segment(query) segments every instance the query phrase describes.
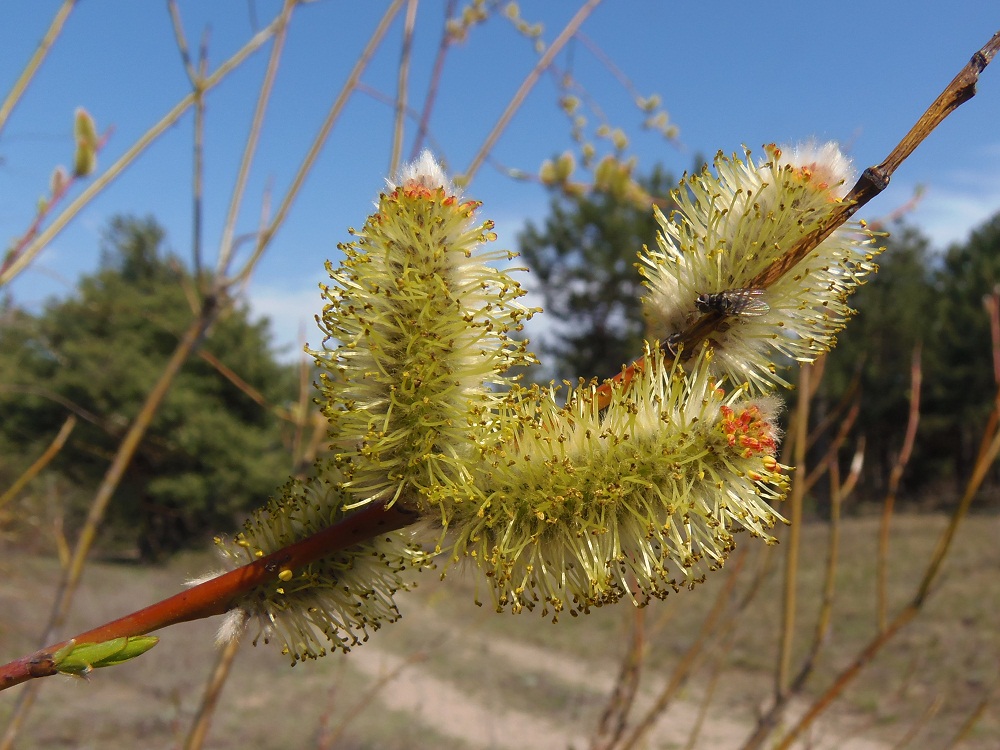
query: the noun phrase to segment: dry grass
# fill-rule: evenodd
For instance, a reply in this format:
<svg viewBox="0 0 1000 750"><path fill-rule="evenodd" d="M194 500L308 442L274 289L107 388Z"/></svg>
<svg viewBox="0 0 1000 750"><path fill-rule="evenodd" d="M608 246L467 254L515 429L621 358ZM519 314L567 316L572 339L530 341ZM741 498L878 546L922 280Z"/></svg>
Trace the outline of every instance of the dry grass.
<svg viewBox="0 0 1000 750"><path fill-rule="evenodd" d="M365 647L291 669L275 647L245 648L225 689L207 746L214 748L322 747L321 736L351 716L341 748L433 748L582 747L600 712L625 646L630 608L623 604L554 625L536 615L504 616L473 606L472 584L456 575L442 583L428 575L414 594L402 596L403 621L375 634ZM974 516L964 525L939 587L922 616L871 664L828 720L813 735L818 747L888 748L906 732L928 706L940 701L939 712L909 747L941 747L997 679L1000 651L997 605L1000 600L1000 516ZM196 622L169 629L153 652L119 668L96 673L89 682L54 677L46 680L19 747L167 748L179 745L201 696L202 684L214 663L213 622ZM700 747L738 747L771 688L781 572L776 566L754 604L741 620L729 670L720 684ZM874 558L878 521L857 518L846 523L833 629L810 689L819 691L875 631ZM82 629L176 591L181 581L212 566L209 557L198 555L175 560L167 569L94 563L88 570L69 630ZM58 571L54 560L6 551L0 561L0 656L4 661L30 649L48 609ZM683 592L647 609L650 636L647 681L660 685L676 656L694 638L723 573L697 591ZM904 516L894 521L891 590L896 605L910 597L920 569L945 521L942 517ZM824 556L825 526L808 526L801 576L801 644L812 626ZM700 673L653 735L652 747L683 747L704 682ZM1000 711L986 712L967 748L985 750L1000 745ZM365 690L380 675L399 667L402 671L361 711ZM19 687L0 696L0 722L9 711Z"/></svg>

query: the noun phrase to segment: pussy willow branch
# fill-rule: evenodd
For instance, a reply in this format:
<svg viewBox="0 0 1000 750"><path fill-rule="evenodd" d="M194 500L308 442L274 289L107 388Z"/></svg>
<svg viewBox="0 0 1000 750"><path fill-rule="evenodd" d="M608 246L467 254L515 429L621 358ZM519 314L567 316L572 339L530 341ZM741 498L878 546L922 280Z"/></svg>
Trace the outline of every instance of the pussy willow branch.
<svg viewBox="0 0 1000 750"><path fill-rule="evenodd" d="M0 287L11 282L15 273L9 273L9 269L17 263L26 249L38 234L44 222L69 193L74 186L82 180L84 176L73 173L61 181L57 187L45 201L44 207L38 210L27 230L15 241L0 263ZM105 147L114 129L109 128L100 137L94 147L95 159ZM20 267L21 271L25 266L21 263Z"/></svg>
<svg viewBox="0 0 1000 750"><path fill-rule="evenodd" d="M263 582L277 577L284 567L295 567L324 557L385 532L407 526L417 518L395 507L390 509L374 505L353 514L339 523L273 554L114 621L77 635L75 642L103 641L118 637L144 634L170 625L223 613L244 593ZM892 172L949 113L974 95L977 77L1000 49L999 32L973 57L883 163L868 169L850 193L843 209L831 219L828 226L804 238L793 247L786 258L802 258L887 185ZM34 678L53 674L52 654L67 641L44 649L0 667L0 690ZM722 316L710 312L701 318L684 336L685 348L707 337L722 321ZM639 360L614 378L629 383L643 363ZM765 286L783 273L785 269L773 276L774 265L762 275L759 285ZM610 398L611 386L606 382L599 390L599 398ZM1000 445L994 445L991 452L994 456ZM918 602L927 594L922 588ZM785 258L776 265L785 266ZM637 730L632 739L642 734Z"/></svg>
<svg viewBox="0 0 1000 750"><path fill-rule="evenodd" d="M784 255L746 284L747 288L766 288L778 280L884 189L897 168L915 149L949 114L974 96L979 76L1000 50L1000 31L998 31L970 60L946 87L898 144L880 164L868 168L824 225L802 238ZM675 345L683 345L679 356L686 359L693 355L697 344L705 340L726 321L726 315L713 311L700 316L689 329L680 333ZM642 367L644 358L639 358L611 380L628 386ZM598 388L598 405L603 408L611 401L612 383L606 382ZM663 356L669 358L674 355L664 350Z"/></svg>
<svg viewBox="0 0 1000 750"><path fill-rule="evenodd" d="M225 613L245 594L262 583L275 579L282 570L297 568L374 537L409 525L418 520L413 513L400 508L398 504L388 509L379 504L372 504L318 533L246 565L221 575L140 610L76 635L71 640L77 643L101 642L125 636L142 635L171 625ZM71 641L67 640L47 647L0 667L0 691L33 678L57 674L52 655Z"/></svg>

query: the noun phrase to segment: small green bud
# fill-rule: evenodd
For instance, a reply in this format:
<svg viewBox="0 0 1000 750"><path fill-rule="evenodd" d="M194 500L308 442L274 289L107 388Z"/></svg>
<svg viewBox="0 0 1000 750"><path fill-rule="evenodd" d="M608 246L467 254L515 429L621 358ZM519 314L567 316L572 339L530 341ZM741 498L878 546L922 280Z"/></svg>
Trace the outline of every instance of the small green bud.
<svg viewBox="0 0 1000 750"><path fill-rule="evenodd" d="M97 163L96 156L99 141L93 119L85 109L79 108L75 112L74 125L74 136L76 140L76 151L74 157L74 177L83 177L95 172Z"/></svg>
<svg viewBox="0 0 1000 750"><path fill-rule="evenodd" d="M152 636L135 636L131 637L121 637L98 643L78 643L72 642L53 655L53 663L59 673L82 676L97 668L113 666L136 657L146 652L158 643L159 638Z"/></svg>
<svg viewBox="0 0 1000 750"><path fill-rule="evenodd" d="M96 158L96 151L89 143L82 139L78 139L76 151L74 155L74 177L84 177L89 175L95 171L97 163Z"/></svg>
<svg viewBox="0 0 1000 750"><path fill-rule="evenodd" d="M93 148L97 148L98 138L94 121L90 114L81 107L76 110L74 118L74 136L79 141L83 141Z"/></svg>
<svg viewBox="0 0 1000 750"><path fill-rule="evenodd" d="M124 646L118 651L109 657L93 665L96 668L112 666L119 664L137 657L147 652L159 642L159 638L155 636L134 636L124 638L125 642Z"/></svg>

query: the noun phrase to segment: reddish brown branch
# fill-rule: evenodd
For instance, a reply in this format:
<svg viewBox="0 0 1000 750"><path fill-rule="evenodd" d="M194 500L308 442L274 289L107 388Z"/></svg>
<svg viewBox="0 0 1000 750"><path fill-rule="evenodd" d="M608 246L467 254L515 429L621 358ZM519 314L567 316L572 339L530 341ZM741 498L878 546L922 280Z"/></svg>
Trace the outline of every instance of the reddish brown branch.
<svg viewBox="0 0 1000 750"><path fill-rule="evenodd" d="M416 520L414 513L395 506L388 509L381 505L372 505L354 513L340 522L296 543L242 567L224 574L142 609L78 634L72 638L45 648L0 667L0 691L35 677L49 676L57 672L52 658L53 654L72 640L78 643L101 642L120 637L146 634L171 625L221 614L236 606L240 598L256 587L277 577L282 570L294 569L382 534L405 527Z"/></svg>

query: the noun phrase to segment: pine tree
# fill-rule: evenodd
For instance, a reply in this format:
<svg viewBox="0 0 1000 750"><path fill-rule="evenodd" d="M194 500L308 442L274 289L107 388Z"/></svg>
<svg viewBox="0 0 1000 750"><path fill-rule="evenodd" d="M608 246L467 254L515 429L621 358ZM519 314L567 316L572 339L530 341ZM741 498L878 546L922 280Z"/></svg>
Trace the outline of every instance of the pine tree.
<svg viewBox="0 0 1000 750"><path fill-rule="evenodd" d="M51 302L37 319L18 311L16 325L4 325L0 370L6 384L0 396L0 430L7 445L37 453L71 411L82 418L71 439L53 466L85 490L98 484L118 443L189 323L196 281L177 258L164 250L164 230L152 219L114 218L105 234L101 268L82 279L74 296ZM261 502L286 478L289 461L277 420L204 360L196 357L188 361L157 416L112 504L109 520L118 535L137 545L146 558L161 556L231 523L236 514ZM277 405L294 395L292 374L275 361L269 347L268 321L251 322L247 307L237 305L216 323L202 346Z"/></svg>

